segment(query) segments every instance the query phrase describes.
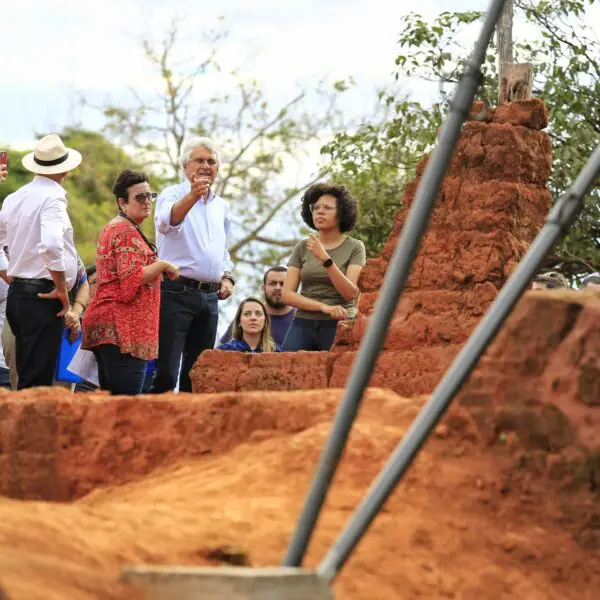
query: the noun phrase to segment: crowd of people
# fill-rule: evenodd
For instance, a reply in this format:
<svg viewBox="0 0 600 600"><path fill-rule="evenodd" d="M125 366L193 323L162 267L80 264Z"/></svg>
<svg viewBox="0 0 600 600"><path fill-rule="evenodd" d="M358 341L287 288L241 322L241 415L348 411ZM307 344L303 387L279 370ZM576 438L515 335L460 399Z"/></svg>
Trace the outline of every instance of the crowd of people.
<svg viewBox="0 0 600 600"><path fill-rule="evenodd" d="M6 198L0 211L0 270L6 317L2 329L4 364L0 364L0 385L21 389L56 384L62 344L81 339L81 350L92 352L97 363L99 388L118 394L160 393L172 390L191 391L190 371L201 352L215 347L218 322L218 302L234 294L233 264L227 248L231 227L228 203L213 190L222 160L218 147L210 138L190 138L182 149L183 181L155 194L145 174L127 169L119 173L113 188L117 213L99 235L95 265L85 268L75 247L64 180L84 159L76 149L66 147L58 135L52 134L40 139L34 151L22 158L23 166L34 175L33 180ZM293 250L288 266L274 266L265 272L262 285L263 300L253 296L240 301L235 318L215 348L222 351L269 352L331 349L338 322L355 318L359 293L357 282L366 260L364 243L349 236L356 223L357 203L343 186L320 182L307 189L301 201L301 217L316 234L299 242ZM156 246L140 227L154 213ZM75 388L82 392L96 387L85 382ZM0 167L0 182L9 175L5 166Z"/></svg>
<svg viewBox="0 0 600 600"><path fill-rule="evenodd" d="M155 193L146 174L126 169L119 174L113 186L116 214L99 235L95 264L85 268L75 246L64 180L84 159L78 151L68 147L54 134L41 138L34 151L23 157L23 166L34 175L32 181L6 197L0 212L0 326L2 330L2 351L0 355L0 386L16 389L60 384L59 371L62 344L81 340L81 349L92 352L96 360L99 387L115 394L161 393L172 390L191 391L190 370L203 350L215 348L220 301L231 297L234 291L233 264L227 248L231 227L228 203L213 191L221 163L220 151L212 140L200 137L189 139L182 149L183 182ZM264 273L261 299L253 295L241 301L234 318L216 347L220 351L259 352L327 351L332 347L338 323L355 319L359 295L358 280L366 259L364 243L350 236L357 219L357 203L343 186L320 182L308 188L301 199L301 218L316 233L297 243L286 266L273 266ZM532 281L532 289L554 289L571 287L565 277L556 271L540 274ZM156 245L142 232L141 225L152 216L155 201L154 218ZM583 289L600 290L600 273L590 274L582 282ZM97 387L85 381L76 385L76 391L90 391ZM7 165L0 165L0 183L8 177Z"/></svg>

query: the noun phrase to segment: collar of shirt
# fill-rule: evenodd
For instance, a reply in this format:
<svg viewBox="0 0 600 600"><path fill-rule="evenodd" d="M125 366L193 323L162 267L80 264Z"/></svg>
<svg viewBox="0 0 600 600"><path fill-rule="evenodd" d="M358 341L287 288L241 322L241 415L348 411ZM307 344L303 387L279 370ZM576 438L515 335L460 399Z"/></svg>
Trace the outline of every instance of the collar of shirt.
<svg viewBox="0 0 600 600"><path fill-rule="evenodd" d="M67 193L66 189L59 183L47 177L39 175L35 175L34 179L32 180L32 184L39 187L46 187L55 191L57 193L56 198L64 199L65 203L67 201L66 197Z"/></svg>

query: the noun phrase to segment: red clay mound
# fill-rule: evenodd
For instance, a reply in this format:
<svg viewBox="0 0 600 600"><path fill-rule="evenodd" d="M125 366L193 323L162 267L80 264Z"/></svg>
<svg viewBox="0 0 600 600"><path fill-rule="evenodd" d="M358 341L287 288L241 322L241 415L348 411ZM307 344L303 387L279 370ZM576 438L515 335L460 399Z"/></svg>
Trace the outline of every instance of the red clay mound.
<svg viewBox="0 0 600 600"><path fill-rule="evenodd" d="M99 490L71 505L0 499L0 584L12 600L104 600L136 597L118 582L120 566L132 563L190 564L247 563L255 566L279 564L306 491L312 471L329 428L328 420L339 395L335 390L317 392L244 394L233 404L230 395L190 399L200 407L220 405L220 415L213 416L234 447L230 452L209 454L179 464L135 482ZM336 582L335 591L338 600L494 599L541 600L593 600L600 585L600 541L597 522L590 521L594 497L588 489L561 490L561 483L533 473L514 460L505 444L484 448L467 415L457 408L426 447ZM370 390L309 553L308 565L315 565L343 526L365 489L417 413L422 401L401 399L390 392ZM176 400L163 401L173 409L160 413L166 432L176 420ZM140 397L137 412L156 415L156 402ZM217 448L219 436L208 438L205 449ZM137 418L128 408L131 431ZM272 438L274 422L281 433ZM122 407L120 399L107 404Z"/></svg>
<svg viewBox="0 0 600 600"><path fill-rule="evenodd" d="M456 151L437 198L434 211L389 333L373 384L388 387L405 396L431 392L440 378L542 226L553 199L545 186L551 170L551 147L548 135L539 130L547 125L547 109L539 99L504 105L490 114L487 122L471 121L465 124ZM239 359L239 369L223 369L223 362L216 352L206 352L201 355L191 376L195 392L261 389L273 389L274 382L285 389L310 389L323 386L325 378L329 387L341 387L345 384L353 358L363 336L391 256L403 227L426 163L427 157L420 162L415 181L407 186L403 199L403 207L396 215L393 229L379 257L369 260L360 277L360 313L353 327L339 328L332 358L314 357L309 353L296 354L293 361L283 356L267 359Z"/></svg>
<svg viewBox="0 0 600 600"><path fill-rule="evenodd" d="M582 452L587 455L592 479L600 478L600 295L563 290L529 292L522 299L460 394L458 400L474 417L482 434L493 440L501 433L509 433L512 441L534 451L553 452L569 462L582 463Z"/></svg>

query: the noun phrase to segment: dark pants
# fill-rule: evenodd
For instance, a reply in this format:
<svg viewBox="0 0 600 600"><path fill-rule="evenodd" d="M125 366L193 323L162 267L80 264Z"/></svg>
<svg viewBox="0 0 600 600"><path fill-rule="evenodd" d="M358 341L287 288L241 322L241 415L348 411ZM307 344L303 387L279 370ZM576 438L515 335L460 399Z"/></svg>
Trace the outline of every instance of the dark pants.
<svg viewBox="0 0 600 600"><path fill-rule="evenodd" d="M8 368L0 367L0 387L5 388L10 390L11 388L10 382L9 369Z"/></svg>
<svg viewBox="0 0 600 600"><path fill-rule="evenodd" d="M141 393L146 372L147 361L140 359L129 354L122 354L118 346L110 344L104 344L96 347L94 351L98 364L98 372L100 388L109 391L114 395L136 395Z"/></svg>
<svg viewBox="0 0 600 600"><path fill-rule="evenodd" d="M284 340L282 350L284 352L290 352L303 350L312 351L329 351L334 341L337 325L337 321L333 320L320 320L312 319L294 318Z"/></svg>
<svg viewBox="0 0 600 600"><path fill-rule="evenodd" d="M25 282L15 280L10 284L8 294L6 316L16 340L16 364L18 375L18 390L38 386L51 386L54 378L64 326L64 319L56 316L62 310L61 301L38 298L38 293L48 293L55 287L51 280L33 280Z"/></svg>
<svg viewBox="0 0 600 600"><path fill-rule="evenodd" d="M163 281L161 291L159 351L152 392L161 393L175 389L179 373L179 390L185 392L192 392L189 373L199 355L203 351L214 347L216 336L218 317L218 303L217 292L205 292L176 281Z"/></svg>

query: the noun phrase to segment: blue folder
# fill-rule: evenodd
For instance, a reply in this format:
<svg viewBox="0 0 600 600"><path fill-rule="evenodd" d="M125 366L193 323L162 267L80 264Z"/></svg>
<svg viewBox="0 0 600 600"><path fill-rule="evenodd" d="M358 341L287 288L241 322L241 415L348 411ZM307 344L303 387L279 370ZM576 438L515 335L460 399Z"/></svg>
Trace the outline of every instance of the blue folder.
<svg viewBox="0 0 600 600"><path fill-rule="evenodd" d="M68 367L81 344L82 338L81 331L73 344L69 340L70 331L65 327L61 341L59 356L55 377L56 381L71 383L80 383L84 380L79 376L69 371L68 372Z"/></svg>

